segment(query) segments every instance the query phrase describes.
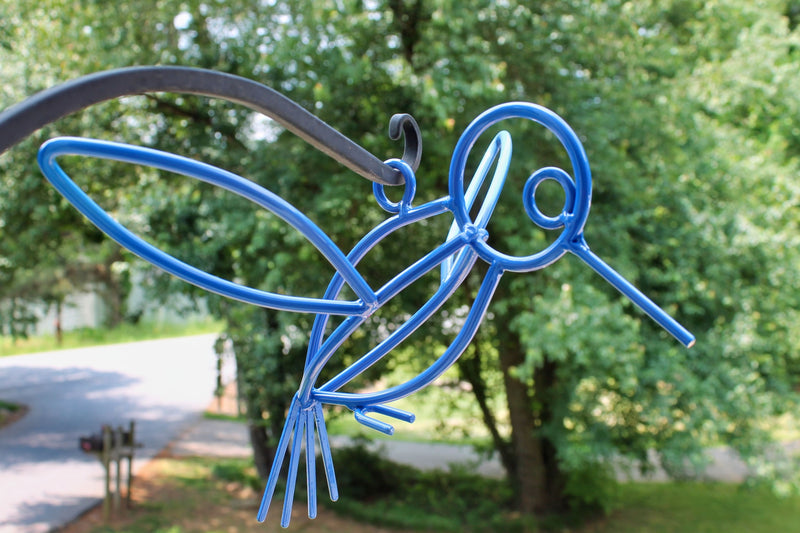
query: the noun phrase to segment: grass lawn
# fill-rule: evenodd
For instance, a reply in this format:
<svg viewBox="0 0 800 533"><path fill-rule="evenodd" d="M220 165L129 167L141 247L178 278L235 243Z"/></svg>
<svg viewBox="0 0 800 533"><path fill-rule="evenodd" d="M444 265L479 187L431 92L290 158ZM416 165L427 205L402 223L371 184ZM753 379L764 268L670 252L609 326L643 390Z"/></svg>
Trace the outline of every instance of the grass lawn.
<svg viewBox="0 0 800 533"><path fill-rule="evenodd" d="M287 531L312 531L322 533L393 533L393 530L366 525L339 516L322 506L317 520L309 524L303 500L295 502L290 529L280 528L280 510L271 512L264 524L259 524L255 518L261 496L259 483L249 462L241 460L194 458L185 459L159 458L152 461L140 472L133 484L131 509L118 511L108 523L104 524L99 506L84 515L76 521L59 530L58 533L188 533L192 532L227 533L251 532L272 533Z"/></svg>
<svg viewBox="0 0 800 533"><path fill-rule="evenodd" d="M148 323L132 324L125 323L111 329L93 329L85 328L64 332L61 344L58 343L54 335L48 335L14 339L7 336L0 336L0 356L5 356L109 344L113 344L153 339L219 332L222 328L221 322L209 320L185 324Z"/></svg>
<svg viewBox="0 0 800 533"><path fill-rule="evenodd" d="M800 497L781 498L764 489L748 489L729 484L713 483L686 483L642 484L636 483L621 485L620 507L603 521L579 531L590 533L659 533L676 532L709 533L713 532L736 533L800 532Z"/></svg>
<svg viewBox="0 0 800 533"><path fill-rule="evenodd" d="M150 463L134 484L134 505L132 510L123 512L108 525L103 525L97 509L65 529L61 533L159 533L279 531L280 501L275 501L266 522L258 525L255 514L260 497L259 483L249 462L241 460L196 458L190 459L162 458ZM764 490L751 490L723 484L679 483L633 483L621 485L619 505L609 516L578 527L556 529L560 533L672 533L676 532L769 533L800 533L800 497L781 499ZM357 503L345 492L338 503L327 504L327 495L320 495L320 516L312 522L308 520L302 499L298 497L289 531L368 533L414 531L495 531L528 533L545 532L533 526L523 527L512 515L506 527L502 520L494 521L492 529L476 528L456 513L448 515L446 506L442 506L441 516L433 516L423 509L415 511L406 504L403 508L409 523L416 526L404 528L395 523L399 513L392 509L392 503L376 499L368 503ZM341 514L346 508L360 507L381 507L384 517L395 517L390 525L365 524ZM397 508L403 506L403 497L394 497ZM425 491L425 487L414 487L411 491ZM497 508L498 517L505 512Z"/></svg>

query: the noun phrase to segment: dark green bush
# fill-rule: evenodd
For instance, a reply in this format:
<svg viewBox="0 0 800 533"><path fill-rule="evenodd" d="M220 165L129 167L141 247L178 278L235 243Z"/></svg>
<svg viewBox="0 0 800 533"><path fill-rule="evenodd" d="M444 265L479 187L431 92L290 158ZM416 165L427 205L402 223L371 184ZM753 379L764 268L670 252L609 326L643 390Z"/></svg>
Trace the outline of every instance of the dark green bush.
<svg viewBox="0 0 800 533"><path fill-rule="evenodd" d="M415 470L411 467L394 463L382 457L379 453L369 450L365 442L359 442L354 445L333 450L333 459L339 493L353 499L361 501L369 501L395 495L415 474ZM318 485L325 486L324 469L321 459L318 458L317 467Z"/></svg>
<svg viewBox="0 0 800 533"><path fill-rule="evenodd" d="M424 531L482 532L487 531L522 532L531 530L525 521L511 513L512 493L505 480L489 479L467 471L421 471L409 466L393 463L361 443L352 447L336 449L333 454L340 499L331 509L359 520L383 526ZM321 460L317 469L320 486L325 483Z"/></svg>

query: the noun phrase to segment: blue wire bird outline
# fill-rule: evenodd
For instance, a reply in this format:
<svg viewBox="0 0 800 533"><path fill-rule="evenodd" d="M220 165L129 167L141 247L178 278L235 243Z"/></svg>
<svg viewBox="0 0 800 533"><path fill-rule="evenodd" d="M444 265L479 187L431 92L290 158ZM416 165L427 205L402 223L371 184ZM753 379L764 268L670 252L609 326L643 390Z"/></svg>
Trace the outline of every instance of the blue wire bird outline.
<svg viewBox="0 0 800 533"><path fill-rule="evenodd" d="M310 337L302 382L293 397L257 517L264 522L288 451L289 455L287 482L280 525L289 526L299 462L305 454L309 518L317 516L315 448L318 440L331 500L339 497L322 407L323 403L351 408L358 423L390 435L394 427L369 415L373 413L411 423L415 415L387 405L429 385L457 360L470 343L484 317L500 279L505 271L526 272L547 267L568 252L576 255L688 348L696 342L693 335L598 257L588 248L583 233L591 201L591 175L586 154L578 137L563 119L546 108L528 102L512 102L492 107L477 117L465 130L454 149L449 175L449 195L418 206L413 205L417 179L407 157L385 161L405 178L404 198L394 204L386 198L382 184L373 183L373 193L379 205L394 215L368 232L346 256L312 220L278 195L240 176L195 160L147 148L91 139L65 137L52 139L43 144L37 157L42 171L56 189L102 231L136 255L186 281L217 294L267 308L316 314ZM219 278L183 262L139 238L104 211L75 184L55 161L60 155L81 155L145 165L195 178L233 192L274 213L303 234L337 270L321 299L264 292ZM511 118L524 118L539 123L554 133L567 151L575 176L555 167L540 168L529 177L523 189L523 206L531 221L547 230L563 229L559 236L543 250L528 256L510 256L489 246L487 226L505 181L512 152L511 136L503 131L494 136L465 192L464 179L467 158L479 136L495 123ZM430 367L406 382L376 393L340 393L341 388L391 351L434 314L459 287L479 258L489 266L464 324L447 349ZM383 341L326 383L316 384L323 368L343 342L377 310L419 278L439 266L441 273L440 286L425 304ZM372 248L397 229L448 212L455 218L443 243L374 291L355 268ZM562 186L566 198L561 213L553 217L544 215L537 206L535 196L538 185L551 179ZM491 168L495 170L474 221L468 215ZM332 314L345 317L326 337L325 329ZM356 300L338 300L345 283L355 292Z"/></svg>

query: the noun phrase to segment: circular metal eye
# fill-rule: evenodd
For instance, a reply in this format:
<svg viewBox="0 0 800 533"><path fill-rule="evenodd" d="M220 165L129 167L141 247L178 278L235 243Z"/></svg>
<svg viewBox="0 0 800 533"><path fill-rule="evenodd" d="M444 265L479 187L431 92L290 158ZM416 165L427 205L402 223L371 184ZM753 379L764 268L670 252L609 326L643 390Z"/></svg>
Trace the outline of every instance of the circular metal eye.
<svg viewBox="0 0 800 533"><path fill-rule="evenodd" d="M533 173L526 182L523 191L523 205L531 220L543 229L554 230L565 226L569 217L573 214L575 199L575 185L570 176L562 169L555 167L545 167ZM564 204L562 210L558 215L553 217L543 214L536 203L535 195L540 184L548 180L555 181L561 185L565 195Z"/></svg>

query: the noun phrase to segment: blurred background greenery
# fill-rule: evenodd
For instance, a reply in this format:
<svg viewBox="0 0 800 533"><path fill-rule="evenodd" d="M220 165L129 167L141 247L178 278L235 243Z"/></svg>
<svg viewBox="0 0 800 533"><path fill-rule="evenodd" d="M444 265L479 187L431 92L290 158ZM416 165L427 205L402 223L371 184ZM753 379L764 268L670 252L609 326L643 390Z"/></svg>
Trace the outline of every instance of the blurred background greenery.
<svg viewBox="0 0 800 533"><path fill-rule="evenodd" d="M282 92L381 158L399 157L402 147L385 134L391 114L410 112L422 126L423 158L417 174L417 204L447 194L448 161L461 131L484 109L502 102L524 99L549 107L566 119L584 141L594 176L593 203L585 234L595 251L697 335L695 348L682 348L579 261L567 257L537 274L506 275L474 343L436 388L460 393L431 392L443 429L464 439L476 435L502 459L513 509L528 516L607 510L613 500L612 457L647 462L650 449L670 475L683 480L701 473L708 444L732 445L766 484L782 494L800 490L797 465L774 459L771 421L796 408L800 373L798 310L800 306L800 171L800 3L796 0L549 1L347 0L313 2L131 0L113 6L99 0L43 0L0 4L0 109L76 76L116 67L163 64L209 68L250 78ZM302 369L312 317L260 309L213 297L150 269L95 230L46 183L36 166L36 150L43 140L61 133L119 140L183 154L234 171L278 193L306 213L345 251L386 215L374 204L370 184L269 121L233 104L185 95L151 94L107 102L54 123L0 157L0 331L7 338L24 337L32 327L34 306L60 307L71 293L91 287L107 301L109 327L138 318L126 305L134 269L152 300L166 302L180 294L208 310L235 351L258 473L264 476ZM333 271L302 237L278 219L227 193L181 178L121 164L69 158L64 167L105 208L149 240L201 269L263 290L320 296ZM538 167L570 164L556 141L535 124L508 122L516 148L508 185L489 227L493 247L523 256L542 249L553 236L530 223L518 201L526 177ZM355 387L380 386L423 369L441 353L457 329L484 273L477 269L443 311ZM441 217L382 243L359 268L374 287L442 241L450 222ZM385 308L342 348L328 370L337 371L363 353L428 298L439 278L429 275ZM564 198L560 190L544 187L541 202L557 213Z"/></svg>

